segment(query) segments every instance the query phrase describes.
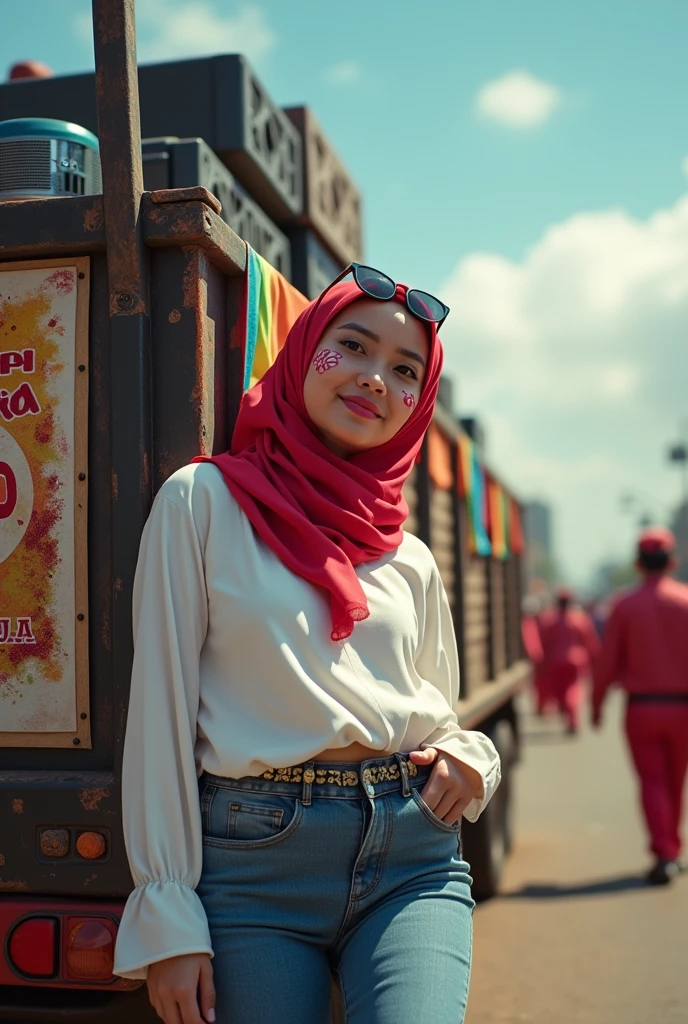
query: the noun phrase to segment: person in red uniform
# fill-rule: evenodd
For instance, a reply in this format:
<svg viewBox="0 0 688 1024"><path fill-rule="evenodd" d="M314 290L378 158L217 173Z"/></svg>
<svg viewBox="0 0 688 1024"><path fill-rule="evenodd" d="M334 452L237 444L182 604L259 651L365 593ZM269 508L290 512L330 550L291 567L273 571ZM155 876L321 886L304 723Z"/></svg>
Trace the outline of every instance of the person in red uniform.
<svg viewBox="0 0 688 1024"><path fill-rule="evenodd" d="M642 577L641 585L618 600L612 610L604 632L601 655L596 669L592 703L592 723L597 728L601 724L603 703L609 687L614 681L627 691L626 734L639 780L641 801L655 863L647 877L651 884L667 884L684 866L680 860L681 848L682 797L688 766L688 588L668 575L676 566L674 536L669 530L655 527L644 531L638 541L636 566Z"/></svg>
<svg viewBox="0 0 688 1024"><path fill-rule="evenodd" d="M531 594L524 597L522 604L521 629L522 643L524 651L533 666L533 686L536 700L537 712L541 716L545 709L539 681L540 668L543 656L538 620L540 603L537 597Z"/></svg>
<svg viewBox="0 0 688 1024"><path fill-rule="evenodd" d="M539 616L539 630L543 655L538 672L538 695L544 706L550 698L556 701L566 721L568 734L576 734L579 727L580 708L583 697L583 683L591 674L592 666L599 653L599 642L595 628L589 616L580 608L572 607L573 595L569 589L561 587L555 593L556 606L545 611Z"/></svg>

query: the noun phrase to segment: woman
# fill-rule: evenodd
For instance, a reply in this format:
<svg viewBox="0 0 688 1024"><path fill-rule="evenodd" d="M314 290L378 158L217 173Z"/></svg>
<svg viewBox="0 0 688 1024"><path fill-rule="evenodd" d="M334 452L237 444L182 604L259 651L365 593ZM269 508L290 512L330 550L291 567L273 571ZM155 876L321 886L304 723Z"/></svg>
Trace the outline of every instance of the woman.
<svg viewBox="0 0 688 1024"><path fill-rule="evenodd" d="M425 544L401 530L408 510L401 492L432 416L443 361L436 328L448 311L438 299L395 283L377 271L353 264L354 280L334 284L298 318L275 364L243 400L229 454L202 460L175 473L159 491L143 536L135 587L135 652L123 776L125 836L135 887L127 904L117 940L116 973L148 981L151 1002L166 1024L326 1024L332 971L339 979L347 1021L359 1024L410 1024L430 1010L435 1024L463 1021L470 969L472 904L468 868L459 855L459 818L476 819L499 781L499 756L486 736L460 730L453 708L458 696L458 665L451 615L436 565Z"/></svg>

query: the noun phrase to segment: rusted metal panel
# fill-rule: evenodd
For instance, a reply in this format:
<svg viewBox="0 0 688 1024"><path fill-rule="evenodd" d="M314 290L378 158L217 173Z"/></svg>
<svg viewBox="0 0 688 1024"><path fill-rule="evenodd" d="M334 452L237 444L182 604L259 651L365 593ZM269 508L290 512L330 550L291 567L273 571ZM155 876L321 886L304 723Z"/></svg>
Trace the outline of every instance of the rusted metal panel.
<svg viewBox="0 0 688 1024"><path fill-rule="evenodd" d="M246 241L277 270L292 281L291 254L289 240L239 183L231 172L202 139L180 139L162 138L143 142L143 159L144 183L147 188L163 190L172 195L171 190L189 192L188 186L203 186L219 205L215 210L236 234ZM162 192L151 193L152 201L164 201L157 198Z"/></svg>
<svg viewBox="0 0 688 1024"><path fill-rule="evenodd" d="M152 347L153 397L153 473L152 484L154 491L177 469L199 454L209 454L212 450L215 428L215 324L207 315L207 259L199 248L177 249L157 251L152 265L151 298L156 327Z"/></svg>
<svg viewBox="0 0 688 1024"><path fill-rule="evenodd" d="M431 484L430 512L431 520L431 533L433 545L433 552L451 608L454 609L454 595L456 584L453 519L453 504L451 491L439 490Z"/></svg>
<svg viewBox="0 0 688 1024"><path fill-rule="evenodd" d="M98 112L98 131L103 177L103 203L105 216L111 316L147 314L146 265L139 223L140 204L143 186L134 11L134 0L122 0L116 4L103 0L93 0L94 43L96 62L96 92Z"/></svg>
<svg viewBox="0 0 688 1024"><path fill-rule="evenodd" d="M508 660L510 665L524 657L524 653L521 626L522 574L521 556L512 554L506 565L506 579L507 599L506 603L507 623Z"/></svg>
<svg viewBox="0 0 688 1024"><path fill-rule="evenodd" d="M221 218L204 204L198 201L163 203L153 203L149 194L144 194L142 205L142 216L144 239L148 247L179 246L196 246L204 250L209 260L229 276L242 274L246 267L246 248L244 243Z"/></svg>
<svg viewBox="0 0 688 1024"><path fill-rule="evenodd" d="M35 772L12 773L10 782L0 775L0 819L3 823L0 851L4 862L0 868L0 888L6 891L34 892L47 895L103 897L128 894L132 886L122 835L119 790L115 783L107 786L83 787L83 772L64 772L59 774L59 783L53 782L54 773ZM87 861L77 852L76 841L81 831L94 831L105 838L105 853L96 860Z"/></svg>
<svg viewBox="0 0 688 1024"><path fill-rule="evenodd" d="M506 600L505 583L505 564L503 560L491 558L488 562L490 577L491 642L492 652L492 667L491 678L495 679L507 666Z"/></svg>
<svg viewBox="0 0 688 1024"><path fill-rule="evenodd" d="M105 234L102 196L85 196L81 197L50 197L0 203L0 255L3 260L24 259L89 254L105 250Z"/></svg>
<svg viewBox="0 0 688 1024"><path fill-rule="evenodd" d="M208 189L198 184L190 186L161 189L150 192L150 201L155 204L161 204L175 202L184 202L194 200L198 201L209 207L218 215L222 213L222 205L219 199L212 194Z"/></svg>
<svg viewBox="0 0 688 1024"><path fill-rule="evenodd" d="M520 659L489 686L483 686L468 698L460 701L457 711L460 725L465 729L481 728L487 718L500 710L514 696L525 689L531 680L532 670L531 663Z"/></svg>
<svg viewBox="0 0 688 1024"><path fill-rule="evenodd" d="M465 693L471 696L485 683L491 678L489 631L489 602L487 582L487 561L475 555L470 555L464 562L463 573L464 629L464 649ZM467 550L467 544L464 540L464 550ZM461 525L465 528L465 522Z"/></svg>
<svg viewBox="0 0 688 1024"><path fill-rule="evenodd" d="M362 222L362 198L359 190L312 112L307 107L292 107L284 110L300 132L303 144L304 190L304 208L299 222L314 229L337 260L345 265L352 261L360 261L363 257Z"/></svg>
<svg viewBox="0 0 688 1024"><path fill-rule="evenodd" d="M207 142L271 217L279 221L290 221L302 211L302 142L298 131L287 116L272 100L245 58L236 54L225 55L141 66L138 70L142 131L145 138L173 136L185 139L199 137ZM98 134L103 121L96 114L94 75L88 73L76 75L0 85L0 118L39 116L70 120ZM115 41L117 28L114 22L109 39ZM119 4L106 0L105 8L115 9ZM103 73L108 74L108 64L102 64Z"/></svg>

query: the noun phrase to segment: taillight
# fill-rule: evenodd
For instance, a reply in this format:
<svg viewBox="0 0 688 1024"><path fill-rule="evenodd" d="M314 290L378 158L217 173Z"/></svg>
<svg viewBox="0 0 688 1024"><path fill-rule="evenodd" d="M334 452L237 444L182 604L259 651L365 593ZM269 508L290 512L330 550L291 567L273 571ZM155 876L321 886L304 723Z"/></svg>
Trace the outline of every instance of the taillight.
<svg viewBox="0 0 688 1024"><path fill-rule="evenodd" d="M9 961L16 970L27 977L45 979L55 977L57 973L57 951L58 919L33 917L24 920L11 932L7 948Z"/></svg>
<svg viewBox="0 0 688 1024"><path fill-rule="evenodd" d="M106 841L103 835L99 833L89 831L80 833L76 842L76 849L79 855L85 859L97 859L103 856L107 850Z"/></svg>
<svg viewBox="0 0 688 1024"><path fill-rule="evenodd" d="M70 918L67 923L64 951L64 962L65 972L70 978L94 981L102 981L111 978L114 959L115 929L114 924L106 919L92 918Z"/></svg>

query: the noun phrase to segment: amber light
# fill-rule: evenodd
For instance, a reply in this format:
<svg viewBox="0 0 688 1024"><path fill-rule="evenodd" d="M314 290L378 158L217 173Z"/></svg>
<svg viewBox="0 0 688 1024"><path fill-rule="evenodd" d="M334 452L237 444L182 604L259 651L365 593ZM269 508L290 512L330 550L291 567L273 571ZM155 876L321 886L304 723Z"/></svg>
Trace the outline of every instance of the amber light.
<svg viewBox="0 0 688 1024"><path fill-rule="evenodd" d="M102 919L88 918L75 923L75 919L70 920L65 947L65 961L71 977L92 981L103 981L111 978L114 959L114 925Z"/></svg>
<svg viewBox="0 0 688 1024"><path fill-rule="evenodd" d="M105 838L102 834L90 831L81 833L78 837L76 843L76 848L79 855L85 859L96 859L102 856L106 851L106 842Z"/></svg>

